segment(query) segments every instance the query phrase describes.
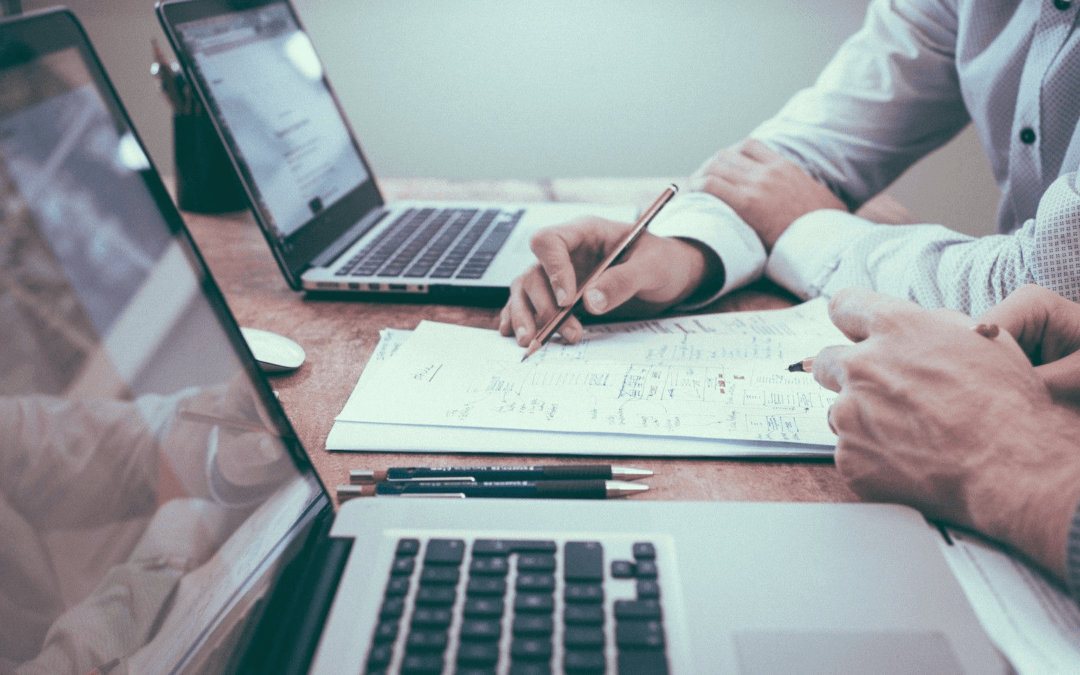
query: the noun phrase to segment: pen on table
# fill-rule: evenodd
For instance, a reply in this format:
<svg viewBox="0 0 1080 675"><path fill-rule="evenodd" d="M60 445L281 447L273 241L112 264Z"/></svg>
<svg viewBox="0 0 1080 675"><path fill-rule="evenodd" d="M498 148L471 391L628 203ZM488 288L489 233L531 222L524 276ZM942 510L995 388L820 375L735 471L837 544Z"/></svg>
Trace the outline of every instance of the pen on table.
<svg viewBox="0 0 1080 675"><path fill-rule="evenodd" d="M189 410L180 410L180 416L184 419L195 422L199 422L221 426L233 429L239 431L266 433L273 435L278 435L265 426L261 424L240 419L232 418Z"/></svg>
<svg viewBox="0 0 1080 675"><path fill-rule="evenodd" d="M648 489L648 485L611 480L557 480L553 481L495 481L473 482L453 481L387 482L363 485L342 485L337 488L338 499L372 496L405 496L495 498L539 498L602 499L620 497L641 493Z"/></svg>
<svg viewBox="0 0 1080 675"><path fill-rule="evenodd" d="M608 255L579 286L572 300L558 311L539 331L529 345L522 362L541 348L553 335L581 299L587 289L599 275L608 269L626 252L634 245L657 214L674 196L679 189L672 183L660 196L639 218Z"/></svg>
<svg viewBox="0 0 1080 675"><path fill-rule="evenodd" d="M569 464L565 465L515 465L463 467L395 467L384 470L370 470L358 469L350 470L349 477L352 484L364 483L418 481L458 481L467 482L501 480L528 481L551 480L635 480L653 475L652 470L608 465Z"/></svg>

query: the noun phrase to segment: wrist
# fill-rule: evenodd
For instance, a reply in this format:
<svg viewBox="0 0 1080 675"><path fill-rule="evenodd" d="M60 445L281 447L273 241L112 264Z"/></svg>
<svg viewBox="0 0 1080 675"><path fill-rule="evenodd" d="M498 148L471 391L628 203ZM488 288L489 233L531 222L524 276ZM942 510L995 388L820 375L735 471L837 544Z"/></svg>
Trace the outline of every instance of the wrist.
<svg viewBox="0 0 1080 675"><path fill-rule="evenodd" d="M1047 411L1026 416L1020 428L1010 431L999 441L1003 448L993 455L1008 460L995 462L993 466L971 466L978 478L967 499L970 518L975 528L1023 553L1061 580L1066 580L1067 545L1070 529L1080 501L1080 463L1074 458L1080 449L1080 414L1059 406L1051 406Z"/></svg>

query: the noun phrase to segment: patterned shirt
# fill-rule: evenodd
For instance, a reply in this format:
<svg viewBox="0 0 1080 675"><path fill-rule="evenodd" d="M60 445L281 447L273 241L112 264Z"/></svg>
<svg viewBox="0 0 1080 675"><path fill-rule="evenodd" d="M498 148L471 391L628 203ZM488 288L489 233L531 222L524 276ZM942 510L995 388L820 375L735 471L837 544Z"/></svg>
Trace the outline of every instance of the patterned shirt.
<svg viewBox="0 0 1080 675"><path fill-rule="evenodd" d="M834 191L853 210L886 187L914 162L951 139L970 121L974 124L1002 192L997 227L1004 234L974 239L937 225L884 226L838 211L817 211L795 221L777 242L769 258L752 230L722 202L702 192L677 197L650 229L655 234L694 238L715 249L725 267L724 294L764 274L802 298L828 295L845 286L860 285L910 299L928 307L947 306L978 315L1023 283L1038 283L1080 301L1074 271L1080 204L1075 178L1067 175L1080 167L1080 31L1075 30L1080 3L1063 0L872 0L864 27L844 44L813 86L797 94L777 115L750 134L785 154Z"/></svg>
<svg viewBox="0 0 1080 675"><path fill-rule="evenodd" d="M843 45L812 88L798 93L777 115L750 134L775 148L833 190L853 210L886 187L917 160L952 139L967 123L973 122L1001 191L996 235L974 239L937 225L881 226L840 211L818 211L796 220L778 240L768 258L756 234L723 202L703 192L676 197L651 227L653 234L693 238L713 248L724 264L722 295L764 274L802 298L828 295L848 285L862 285L931 307L948 306L977 316L1023 283L1037 283L1079 302L1077 261L1080 250L1080 133L1080 31L1076 30L1080 0L872 0L863 28ZM1067 553L1067 582L1074 596L1080 599L1080 506L1072 520Z"/></svg>

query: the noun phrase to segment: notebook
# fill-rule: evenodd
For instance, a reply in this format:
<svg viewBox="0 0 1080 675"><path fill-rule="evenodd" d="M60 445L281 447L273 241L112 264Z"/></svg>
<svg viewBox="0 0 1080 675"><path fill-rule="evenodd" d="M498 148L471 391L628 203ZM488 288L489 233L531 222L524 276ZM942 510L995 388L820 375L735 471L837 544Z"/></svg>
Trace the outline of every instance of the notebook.
<svg viewBox="0 0 1080 675"><path fill-rule="evenodd" d="M371 169L337 101L319 59L294 10L287 0L197 0L159 3L158 14L172 44L211 117L234 164L274 255L291 286L312 291L424 294L429 301L490 303L505 301L511 281L535 261L527 243L535 230L586 215L597 215L624 222L634 219L633 208L594 205L541 203L497 204L480 202L434 203L420 201L384 202Z"/></svg>
<svg viewBox="0 0 1080 675"><path fill-rule="evenodd" d="M337 513L150 162L73 13L55 10L0 22L0 381L0 520L5 524L0 546L0 672L99 673L439 673L519 675L541 673L855 673L1005 673L942 555L939 532L912 510L891 505L374 498L348 500Z"/></svg>

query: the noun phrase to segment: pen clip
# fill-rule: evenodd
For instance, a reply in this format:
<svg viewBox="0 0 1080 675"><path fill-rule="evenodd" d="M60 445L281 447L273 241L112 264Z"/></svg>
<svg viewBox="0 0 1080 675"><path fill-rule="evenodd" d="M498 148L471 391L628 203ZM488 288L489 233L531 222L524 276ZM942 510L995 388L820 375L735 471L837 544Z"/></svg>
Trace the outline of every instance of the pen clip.
<svg viewBox="0 0 1080 675"><path fill-rule="evenodd" d="M454 476L446 477L441 476L437 477L429 477L387 478L386 483L397 484L437 481L443 483L457 482L474 484L476 481L475 477L469 476Z"/></svg>

